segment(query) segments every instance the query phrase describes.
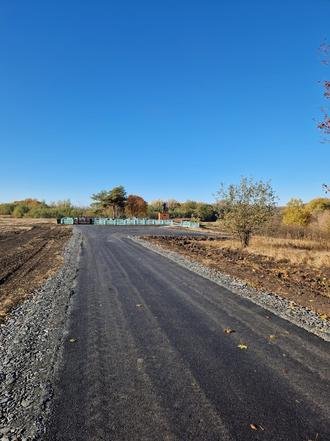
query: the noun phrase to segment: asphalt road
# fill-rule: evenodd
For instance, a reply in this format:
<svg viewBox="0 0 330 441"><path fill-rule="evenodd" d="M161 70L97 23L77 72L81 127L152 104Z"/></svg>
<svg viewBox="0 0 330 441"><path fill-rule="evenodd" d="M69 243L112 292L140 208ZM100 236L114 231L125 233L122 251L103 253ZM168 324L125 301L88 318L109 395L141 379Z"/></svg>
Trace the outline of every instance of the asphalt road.
<svg viewBox="0 0 330 441"><path fill-rule="evenodd" d="M321 441L330 440L330 429L327 414L329 407L329 344L256 305L146 249L127 238L127 234L165 232L154 228L83 226L83 245L77 291L74 300L64 352L64 357L47 439L51 441L102 441L135 441L190 440L203 441L236 440ZM223 330L229 326L235 333L225 334ZM246 345L247 349L238 348L241 343Z"/></svg>

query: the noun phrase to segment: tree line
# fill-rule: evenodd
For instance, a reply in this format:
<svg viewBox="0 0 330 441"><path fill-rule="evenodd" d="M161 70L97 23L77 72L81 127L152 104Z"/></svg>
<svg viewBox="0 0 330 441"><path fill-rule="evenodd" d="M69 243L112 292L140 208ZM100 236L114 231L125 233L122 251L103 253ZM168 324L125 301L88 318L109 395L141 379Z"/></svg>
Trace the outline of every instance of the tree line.
<svg viewBox="0 0 330 441"><path fill-rule="evenodd" d="M93 201L91 206L96 214L107 215L113 218L122 217L140 217L157 218L159 212L163 212L163 207L164 201L159 199L147 203L141 196L131 194L127 196L125 188L121 185L110 190L104 190L91 196ZM170 218L179 218L198 219L204 221L215 221L218 216L217 204L211 204L189 200L184 202L180 202L174 199L170 199L165 201Z"/></svg>
<svg viewBox="0 0 330 441"><path fill-rule="evenodd" d="M148 203L142 196L132 194L128 194L123 186L117 186L109 190L103 190L95 194L91 195L92 203L87 207L79 207L72 204L70 200L61 201L50 203L31 198L7 203L0 203L0 215L12 216L18 218L26 217L29 218L50 218L73 217L83 216L121 218L128 217L147 218L156 219L159 212L162 212L164 202L166 202L170 218L181 218L198 220L203 221L216 221L219 215L218 209L216 203L212 204L190 200L183 202L172 199L165 201L158 199Z"/></svg>
<svg viewBox="0 0 330 441"><path fill-rule="evenodd" d="M330 198L316 198L306 203L299 199L291 199L285 207L277 207L277 197L270 183L243 177L238 184L222 185L216 194L216 201L212 204L190 200L183 202L172 199L166 201L167 209L170 218L180 218L211 222L218 221L218 225L227 230L240 239L243 247L248 246L252 235L262 231L267 227L275 228L277 232L283 227L294 227L300 229L313 228L330 234ZM142 196L127 193L123 186L117 186L109 190L103 190L91 196L92 202L89 207L77 207L71 204L70 200L59 201L51 204L33 199L0 204L0 215L7 215L15 217L49 218L72 217L86 216L120 218L130 217L147 218L157 218L159 212L163 211L164 201L159 199L148 203Z"/></svg>

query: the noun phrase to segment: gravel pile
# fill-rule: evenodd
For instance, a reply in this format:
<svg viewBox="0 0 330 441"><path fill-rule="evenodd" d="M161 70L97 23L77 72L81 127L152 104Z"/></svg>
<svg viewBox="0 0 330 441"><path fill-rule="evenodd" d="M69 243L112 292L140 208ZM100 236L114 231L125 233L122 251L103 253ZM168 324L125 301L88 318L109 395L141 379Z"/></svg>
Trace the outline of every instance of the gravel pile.
<svg viewBox="0 0 330 441"><path fill-rule="evenodd" d="M56 375L65 331L65 324L78 270L79 256L81 245L81 234L75 229L64 251L64 265L57 274L48 280L44 286L33 294L33 296L20 305L0 327L0 441L29 441L42 439L51 399L53 395L53 385Z"/></svg>
<svg viewBox="0 0 330 441"><path fill-rule="evenodd" d="M167 258L188 269L245 298L249 298L253 302L266 309L308 331L313 333L327 341L330 341L330 326L328 321L322 319L319 315L312 311L296 304L271 292L265 292L254 289L238 279L207 267L174 251L165 248L161 246L142 239L138 237L130 237L131 239L145 247Z"/></svg>

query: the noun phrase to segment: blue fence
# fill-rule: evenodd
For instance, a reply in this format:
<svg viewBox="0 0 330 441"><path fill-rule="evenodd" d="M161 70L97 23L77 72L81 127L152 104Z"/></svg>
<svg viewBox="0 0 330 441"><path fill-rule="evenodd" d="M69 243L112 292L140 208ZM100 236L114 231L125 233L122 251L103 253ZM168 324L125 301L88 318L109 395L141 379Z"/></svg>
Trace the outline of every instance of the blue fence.
<svg viewBox="0 0 330 441"><path fill-rule="evenodd" d="M101 218L93 218L91 223L95 225L115 225L113 226L122 225L153 225L182 227L191 228L199 228L200 224L198 222L184 221L180 222L176 222L172 220L166 220L144 219L133 218L123 219ZM79 218L65 217L61 219L61 224L68 225L79 224Z"/></svg>
<svg viewBox="0 0 330 441"><path fill-rule="evenodd" d="M74 218L70 217L64 217L63 219L62 217L60 223L66 225L73 225L74 223Z"/></svg>

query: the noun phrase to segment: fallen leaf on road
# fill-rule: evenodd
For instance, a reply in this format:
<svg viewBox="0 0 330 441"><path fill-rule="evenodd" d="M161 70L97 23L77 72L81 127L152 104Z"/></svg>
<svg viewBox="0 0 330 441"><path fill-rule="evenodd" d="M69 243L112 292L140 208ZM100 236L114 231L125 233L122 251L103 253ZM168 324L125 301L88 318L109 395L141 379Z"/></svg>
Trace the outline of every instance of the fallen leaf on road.
<svg viewBox="0 0 330 441"><path fill-rule="evenodd" d="M310 439L307 441L317 441L319 437L319 434L317 433L315 438L314 439Z"/></svg>
<svg viewBox="0 0 330 441"><path fill-rule="evenodd" d="M244 344L243 345L242 343L237 346L237 347L241 349L241 350L249 348L248 347L248 346Z"/></svg>
<svg viewBox="0 0 330 441"><path fill-rule="evenodd" d="M276 339L277 337L278 336L271 334L273 335L269 335L269 337L268 337L270 341L272 341Z"/></svg>
<svg viewBox="0 0 330 441"><path fill-rule="evenodd" d="M229 334L233 333L236 331L230 328L225 328L224 331L224 333Z"/></svg>
<svg viewBox="0 0 330 441"><path fill-rule="evenodd" d="M253 424L250 424L250 428L253 430L257 431L258 430L262 430L262 431L266 430L260 425L256 424L251 423Z"/></svg>
<svg viewBox="0 0 330 441"><path fill-rule="evenodd" d="M77 341L78 340L74 338L70 338L69 341L71 343L73 343Z"/></svg>

